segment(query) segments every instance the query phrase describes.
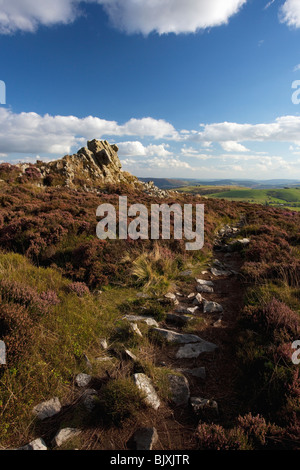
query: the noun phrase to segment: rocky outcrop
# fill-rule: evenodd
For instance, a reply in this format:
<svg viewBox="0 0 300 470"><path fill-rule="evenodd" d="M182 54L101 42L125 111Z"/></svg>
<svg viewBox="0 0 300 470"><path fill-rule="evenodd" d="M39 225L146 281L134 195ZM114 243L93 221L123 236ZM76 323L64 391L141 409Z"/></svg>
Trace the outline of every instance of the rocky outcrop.
<svg viewBox="0 0 300 470"><path fill-rule="evenodd" d="M122 171L122 166L118 156L118 149L117 145L111 145L106 141L100 141L95 139L87 142L87 146L80 149L76 154L63 156L63 158L46 164L39 162L37 164L46 184L51 184L52 180L59 185L75 188L79 186L84 189L95 189L107 184L111 184L126 183L138 186L142 185L137 178L126 172Z"/></svg>

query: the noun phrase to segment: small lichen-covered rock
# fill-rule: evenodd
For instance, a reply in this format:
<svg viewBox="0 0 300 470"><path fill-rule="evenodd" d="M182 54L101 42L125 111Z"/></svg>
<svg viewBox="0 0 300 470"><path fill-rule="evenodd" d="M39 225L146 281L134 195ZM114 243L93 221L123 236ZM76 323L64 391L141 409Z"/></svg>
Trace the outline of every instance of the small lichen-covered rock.
<svg viewBox="0 0 300 470"><path fill-rule="evenodd" d="M47 401L43 402L39 404L34 407L33 412L39 420L43 420L47 418L49 418L57 414L61 411L61 404L58 398L54 398Z"/></svg>
<svg viewBox="0 0 300 470"><path fill-rule="evenodd" d="M71 428L63 428L65 429L61 429L56 435L53 440L53 444L54 446L59 447L64 444L64 443L70 439L75 437L79 435L81 431L77 429Z"/></svg>
<svg viewBox="0 0 300 470"><path fill-rule="evenodd" d="M145 403L149 406L150 406L156 410L159 408L160 404L160 400L153 386L151 381L145 374L141 373L136 373L138 374L134 374L134 379L135 383L140 390L145 394Z"/></svg>
<svg viewBox="0 0 300 470"><path fill-rule="evenodd" d="M84 373L81 373L76 376L75 381L76 385L81 388L85 387L89 385L92 379L93 378L89 375Z"/></svg>
<svg viewBox="0 0 300 470"><path fill-rule="evenodd" d="M172 402L179 406L183 405L181 406L187 405L188 401L189 401L190 395L189 385L187 379L183 376L177 375L173 375L169 374L168 377L169 384L171 397Z"/></svg>
<svg viewBox="0 0 300 470"><path fill-rule="evenodd" d="M39 438L37 439L36 439L30 443L22 447L16 449L14 450L26 451L24 450L35 451L43 451L48 450L46 445L43 439Z"/></svg>
<svg viewBox="0 0 300 470"><path fill-rule="evenodd" d="M218 416L218 405L216 401L202 398L198 397L192 397L190 401L192 407L194 412L199 416L199 415L204 418L210 419L214 418Z"/></svg>

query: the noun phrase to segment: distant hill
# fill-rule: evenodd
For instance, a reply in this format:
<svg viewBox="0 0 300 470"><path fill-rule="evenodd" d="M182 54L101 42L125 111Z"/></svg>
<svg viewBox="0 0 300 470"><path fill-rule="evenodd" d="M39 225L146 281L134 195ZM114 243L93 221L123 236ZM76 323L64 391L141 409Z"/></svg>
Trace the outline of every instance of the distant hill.
<svg viewBox="0 0 300 470"><path fill-rule="evenodd" d="M242 187L253 189L271 189L288 188L300 186L300 180L277 179L265 180L233 180L229 179L217 180L207 180L187 179L159 178L141 178L140 176L139 180L143 182L153 181L158 188L164 189L168 189L181 188L187 186L214 186L223 187L227 186Z"/></svg>

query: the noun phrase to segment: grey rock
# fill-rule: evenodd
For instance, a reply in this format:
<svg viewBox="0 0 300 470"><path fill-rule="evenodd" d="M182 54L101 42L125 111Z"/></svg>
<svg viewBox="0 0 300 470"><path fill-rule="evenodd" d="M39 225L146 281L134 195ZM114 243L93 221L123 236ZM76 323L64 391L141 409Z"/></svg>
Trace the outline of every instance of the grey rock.
<svg viewBox="0 0 300 470"><path fill-rule="evenodd" d="M158 327L159 326L155 319L152 317L143 316L129 315L122 317L132 323L139 322L143 322L147 324L149 326L154 326Z"/></svg>
<svg viewBox="0 0 300 470"><path fill-rule="evenodd" d="M218 348L218 346L212 343L208 342L204 340L200 340L202 341L197 343L191 344L187 344L179 349L176 355L177 360L178 359L191 358L195 358L199 357L200 354L207 352L211 352L216 351L214 350Z"/></svg>
<svg viewBox="0 0 300 470"><path fill-rule="evenodd" d="M211 268L211 273L215 276L217 277L222 276L229 276L231 273L231 271L226 270L222 270L215 268Z"/></svg>
<svg viewBox="0 0 300 470"><path fill-rule="evenodd" d="M43 451L48 450L46 445L43 439L39 438L37 439L36 439L30 443L22 447L15 449L16 450L23 451L27 450L32 451Z"/></svg>
<svg viewBox="0 0 300 470"><path fill-rule="evenodd" d="M190 393L188 381L187 381L186 377L177 375L173 375L169 374L168 377L169 384L172 402L176 404L178 406L182 405L186 405L188 402L190 397Z"/></svg>
<svg viewBox="0 0 300 470"><path fill-rule="evenodd" d="M136 445L136 450L149 451L153 449L153 446L155 446L158 440L158 434L156 428L152 427L154 428L141 428L136 431L133 437L133 439Z"/></svg>
<svg viewBox="0 0 300 470"><path fill-rule="evenodd" d="M181 271L180 276L185 277L191 276L192 274L192 270L187 270L182 272Z"/></svg>
<svg viewBox="0 0 300 470"><path fill-rule="evenodd" d="M213 287L206 285L202 285L198 284L196 288L198 293L213 293L214 291Z"/></svg>
<svg viewBox="0 0 300 470"><path fill-rule="evenodd" d="M223 307L219 304L215 302L205 301L204 300L203 307L203 312L206 313L216 313L223 312Z"/></svg>
<svg viewBox="0 0 300 470"><path fill-rule="evenodd" d="M142 337L142 334L138 327L139 326L135 323L130 323L131 327L131 329L133 332L134 333L141 337Z"/></svg>
<svg viewBox="0 0 300 470"><path fill-rule="evenodd" d="M195 293L191 293L186 297L189 299L194 299L196 295Z"/></svg>
<svg viewBox="0 0 300 470"><path fill-rule="evenodd" d="M165 299L166 297L167 299L175 301L176 299L176 295L173 293L168 293L165 295Z"/></svg>
<svg viewBox="0 0 300 470"><path fill-rule="evenodd" d="M199 292L195 297L193 301L194 306L195 305L199 305L198 306L202 305L202 304L204 300L201 294Z"/></svg>
<svg viewBox="0 0 300 470"><path fill-rule="evenodd" d="M190 334L184 334L180 333L170 330L158 328L154 328L153 331L154 331L161 336L166 340L171 343L182 343L180 344L195 343L200 342L203 340L198 336Z"/></svg>
<svg viewBox="0 0 300 470"><path fill-rule="evenodd" d="M196 279L197 284L204 285L212 287L214 286L214 283L213 282L208 280Z"/></svg>
<svg viewBox="0 0 300 470"><path fill-rule="evenodd" d="M41 403L35 406L33 410L33 412L39 420L43 420L51 417L56 415L56 414L60 413L61 409L61 404L58 398L56 397L54 398L49 400Z"/></svg>
<svg viewBox="0 0 300 470"><path fill-rule="evenodd" d="M73 428L65 428L63 429L62 429L57 433L52 442L52 443L54 446L59 447L64 444L64 443L70 439L75 437L79 435L81 431L77 429Z"/></svg>
<svg viewBox="0 0 300 470"><path fill-rule="evenodd" d="M202 398L198 397L192 397L190 400L191 405L195 413L196 414L209 419L214 418L218 416L218 405L216 401Z"/></svg>
<svg viewBox="0 0 300 470"><path fill-rule="evenodd" d="M89 375L84 373L81 373L76 376L75 381L76 385L81 388L85 387L89 385L92 379L93 378Z"/></svg>
<svg viewBox="0 0 300 470"><path fill-rule="evenodd" d="M145 395L145 403L156 410L159 408L160 404L160 400L155 390L151 381L146 375L142 373L137 373L139 374L134 374L134 380L136 385Z"/></svg>
<svg viewBox="0 0 300 470"><path fill-rule="evenodd" d="M137 362L138 360L138 359L130 350L126 349L125 348L124 353L126 357L134 362Z"/></svg>

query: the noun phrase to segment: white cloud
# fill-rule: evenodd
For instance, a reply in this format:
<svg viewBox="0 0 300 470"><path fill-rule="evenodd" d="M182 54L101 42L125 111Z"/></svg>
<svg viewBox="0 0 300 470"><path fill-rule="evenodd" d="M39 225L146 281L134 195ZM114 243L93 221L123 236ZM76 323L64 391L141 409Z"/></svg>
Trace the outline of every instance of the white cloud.
<svg viewBox="0 0 300 470"><path fill-rule="evenodd" d="M295 72L299 71L300 69L300 64L299 64L295 66L293 70Z"/></svg>
<svg viewBox="0 0 300 470"><path fill-rule="evenodd" d="M119 28L124 30L129 33L138 33L148 34L154 31L160 34L169 33L193 33L198 30L221 25L227 23L231 16L238 12L247 0L143 0L97 0L104 5L104 7L114 25Z"/></svg>
<svg viewBox="0 0 300 470"><path fill-rule="evenodd" d="M281 142L300 143L300 116L283 116L278 118L273 122L269 123L251 124L243 124L228 122L208 124L203 126L203 130L196 135L187 136L186 139L193 141L204 142L219 142L223 147L225 143L232 145L233 142L237 143L249 141L266 142Z"/></svg>
<svg viewBox="0 0 300 470"><path fill-rule="evenodd" d="M91 116L81 119L74 116L51 116L47 114L45 116L41 116L35 113L24 113L16 114L5 108L0 108L0 153L47 153L61 155L59 154L70 153L72 147L83 144L87 140L95 138L99 139L108 136L137 136L142 137L146 136L156 139L167 137L171 139L178 135L172 125L163 120L156 120L152 118L132 119L121 125L114 121L109 121ZM156 150L161 154L168 151L161 146L153 146L148 148L148 152L155 154Z"/></svg>
<svg viewBox="0 0 300 470"><path fill-rule="evenodd" d="M229 141L225 142L222 142L220 143L224 151L225 150L227 152L247 152L250 150L246 148L246 147L239 143L234 141Z"/></svg>
<svg viewBox="0 0 300 470"><path fill-rule="evenodd" d="M299 0L286 0L280 10L280 17L281 21L288 24L289 26L299 28L300 26L300 4Z"/></svg>
<svg viewBox="0 0 300 470"><path fill-rule="evenodd" d="M189 170L193 168L186 162L182 161L177 157L166 158L158 157L150 158L144 160L137 160L130 158L122 160L121 161L124 168L129 170L134 173L137 169L144 170L159 170L164 169L168 170L173 169L185 169Z"/></svg>
<svg viewBox="0 0 300 470"><path fill-rule="evenodd" d="M231 16L238 12L248 0L124 0L0 0L0 34L9 34L18 31L34 32L40 25L49 26L56 24L67 24L73 22L80 13L80 6L89 3L97 3L103 6L111 21L116 27L129 33L139 32L145 34L155 31L160 34L169 33L191 33L201 29L217 26L227 23Z"/></svg>
<svg viewBox="0 0 300 470"><path fill-rule="evenodd" d="M167 151L168 144L152 145L144 146L141 142L137 141L130 141L128 142L122 142L117 144L119 148L119 154L122 158L122 156L132 157L137 156L142 156L149 157L147 156L166 157L173 155L168 149Z"/></svg>

